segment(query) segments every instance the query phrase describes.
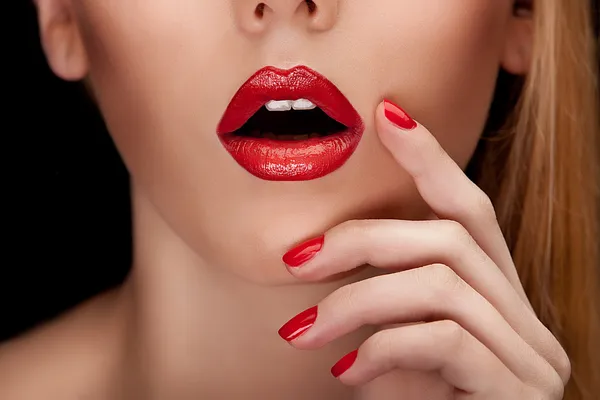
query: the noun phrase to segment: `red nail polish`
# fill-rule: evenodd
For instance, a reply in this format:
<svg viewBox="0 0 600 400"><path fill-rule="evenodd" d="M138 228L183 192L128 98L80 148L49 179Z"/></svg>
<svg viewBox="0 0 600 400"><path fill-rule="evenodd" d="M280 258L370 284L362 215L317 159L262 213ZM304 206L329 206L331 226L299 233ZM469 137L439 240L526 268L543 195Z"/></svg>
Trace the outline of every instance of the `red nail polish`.
<svg viewBox="0 0 600 400"><path fill-rule="evenodd" d="M321 249L323 245L324 241L324 236L320 236L320 237L310 240L300 245L286 253L283 257L283 262L287 265L291 267L299 267L307 262L313 258Z"/></svg>
<svg viewBox="0 0 600 400"><path fill-rule="evenodd" d="M312 327L317 317L318 311L318 306L314 306L300 313L290 320L280 328L278 332L281 337L285 340L289 342L295 339Z"/></svg>
<svg viewBox="0 0 600 400"><path fill-rule="evenodd" d="M358 350L354 350L340 359L331 369L331 372L334 377L337 378L349 369L354 363L357 357Z"/></svg>
<svg viewBox="0 0 600 400"><path fill-rule="evenodd" d="M404 130L410 130L415 129L417 125L415 121L403 110L398 106L388 100L384 100L384 112L387 119L392 123L398 127Z"/></svg>

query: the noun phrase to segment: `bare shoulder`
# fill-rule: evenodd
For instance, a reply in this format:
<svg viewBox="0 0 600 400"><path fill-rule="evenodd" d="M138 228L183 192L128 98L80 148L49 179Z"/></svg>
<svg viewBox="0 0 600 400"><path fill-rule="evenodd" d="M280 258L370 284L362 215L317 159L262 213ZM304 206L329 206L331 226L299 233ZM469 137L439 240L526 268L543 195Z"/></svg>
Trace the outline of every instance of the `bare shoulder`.
<svg viewBox="0 0 600 400"><path fill-rule="evenodd" d="M0 344L0 399L23 400L53 399L76 400L105 400L113 371L118 364L119 355L118 320L115 315L117 292L108 292L83 304L53 321L37 328L13 340Z"/></svg>

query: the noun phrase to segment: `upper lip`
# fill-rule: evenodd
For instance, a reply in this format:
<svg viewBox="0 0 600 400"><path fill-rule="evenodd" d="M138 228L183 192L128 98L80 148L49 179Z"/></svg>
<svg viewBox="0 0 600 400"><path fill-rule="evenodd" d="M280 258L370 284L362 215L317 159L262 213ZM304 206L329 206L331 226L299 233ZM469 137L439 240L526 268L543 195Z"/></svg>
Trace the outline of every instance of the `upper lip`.
<svg viewBox="0 0 600 400"><path fill-rule="evenodd" d="M271 100L295 100L303 98L311 101L330 117L349 128L356 128L362 125L362 120L349 101L332 82L322 75L306 66L299 66L286 70L270 66L259 70L246 81L235 94L227 108L217 128L219 134L231 133L239 129L263 106Z"/></svg>

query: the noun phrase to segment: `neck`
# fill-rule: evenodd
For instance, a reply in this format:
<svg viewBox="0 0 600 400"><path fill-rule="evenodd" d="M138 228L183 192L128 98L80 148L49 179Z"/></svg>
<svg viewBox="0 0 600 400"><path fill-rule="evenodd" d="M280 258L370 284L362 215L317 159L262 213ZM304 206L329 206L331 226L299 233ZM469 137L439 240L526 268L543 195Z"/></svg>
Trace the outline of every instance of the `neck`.
<svg viewBox="0 0 600 400"><path fill-rule="evenodd" d="M282 324L299 312L314 305L337 288L366 277L365 272L339 281L320 284L300 284L281 286L264 286L249 282L218 266L208 264L173 232L143 195L133 191L134 226L134 267L123 289L128 292L127 331L128 344L126 358L129 373L136 375L128 378L137 387L126 389L144 393L144 398L227 398L323 398L349 398L350 391L330 376L328 370L341 356L357 347L367 336L368 330L357 332L316 351L295 350L278 336L277 331Z"/></svg>

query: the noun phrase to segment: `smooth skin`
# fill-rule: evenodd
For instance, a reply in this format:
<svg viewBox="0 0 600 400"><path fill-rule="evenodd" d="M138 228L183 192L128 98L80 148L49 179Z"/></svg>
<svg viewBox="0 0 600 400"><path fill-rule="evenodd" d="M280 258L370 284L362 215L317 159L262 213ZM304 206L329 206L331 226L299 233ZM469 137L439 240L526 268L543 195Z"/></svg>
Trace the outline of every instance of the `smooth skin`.
<svg viewBox="0 0 600 400"><path fill-rule="evenodd" d="M570 369L564 352L530 309L488 199L463 174L486 124L499 70L525 76L531 62L532 18L514 11L514 0L314 0L314 14L303 0L265 0L264 19L256 15L257 0L37 0L41 41L50 66L59 78L88 82L115 143L131 175L134 251L132 271L120 288L93 299L52 322L0 346L0 399L23 400L305 399L444 400L459 397L558 400ZM221 116L240 85L257 70L268 65L284 68L305 64L327 77L345 94L365 122L365 132L358 149L343 167L322 179L304 182L265 182L247 173L226 153L215 132ZM278 336L278 329L297 313L318 303L320 309L316 324L290 345ZM325 233L325 244L320 254L301 268L286 268L281 257L296 245ZM386 123L380 103L386 98L398 104L420 123L407 133ZM328 371L343 355L358 348L356 363L336 380Z"/></svg>
<svg viewBox="0 0 600 400"><path fill-rule="evenodd" d="M469 180L460 168L442 149L431 133L421 125L409 131L400 128L386 119L383 104L378 107L376 118L379 136L396 161L411 174L421 195L440 219L429 221L373 220L348 221L326 232L323 247L315 257L299 267L289 267L289 272L301 280L316 281L366 264L387 270L387 274L345 286L335 291L318 304L318 318L307 331L291 342L295 348L305 350L316 349L364 325L404 324L379 330L360 346L355 364L338 378L346 384L360 386L395 369L439 372L442 379L453 388L454 399L562 399L564 387L570 376L569 359L559 343L538 319L529 304L497 222L492 204L487 196Z"/></svg>

